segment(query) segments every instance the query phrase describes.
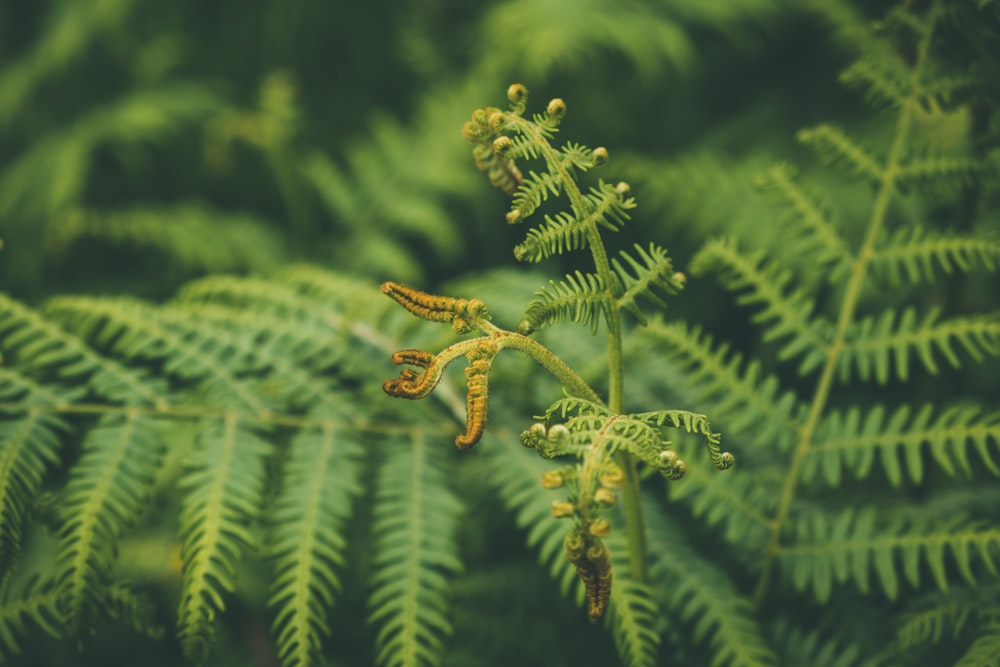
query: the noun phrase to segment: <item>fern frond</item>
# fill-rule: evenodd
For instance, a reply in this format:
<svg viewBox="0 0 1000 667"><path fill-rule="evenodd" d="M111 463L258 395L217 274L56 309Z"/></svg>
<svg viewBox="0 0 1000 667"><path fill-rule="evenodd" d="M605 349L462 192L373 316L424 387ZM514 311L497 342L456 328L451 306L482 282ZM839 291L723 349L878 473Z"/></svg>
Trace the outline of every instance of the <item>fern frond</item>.
<svg viewBox="0 0 1000 667"><path fill-rule="evenodd" d="M702 661L711 667L775 667L779 662L765 639L754 617L753 607L749 600L740 595L726 573L689 547L687 536L661 511L647 511L648 534L658 597L670 614L693 626L692 636L697 643L707 643L712 652L711 661Z"/></svg>
<svg viewBox="0 0 1000 667"><path fill-rule="evenodd" d="M211 394L215 403L227 407L237 406L260 414L269 409L264 400L240 374L247 359L233 355L233 350L212 336L201 334L189 327L170 326L168 319L151 306L138 300L80 297L61 297L50 300L45 307L46 314L83 334L97 347L107 349L129 361L154 361L162 363L163 373L183 381L197 382Z"/></svg>
<svg viewBox="0 0 1000 667"><path fill-rule="evenodd" d="M798 427L798 420L804 406L793 391L784 390L775 375L762 376L761 364L755 360L744 366L742 355L730 353L728 344L714 345L712 339L698 328L688 329L684 324L653 321L637 334L646 351L654 350L667 355L680 366L680 371L692 399L712 415L715 423L726 423L729 430L746 434L756 443L774 451L785 451L792 446Z"/></svg>
<svg viewBox="0 0 1000 667"><path fill-rule="evenodd" d="M562 188L563 172L546 172L542 174L533 171L529 171L515 192L512 201L511 210L514 214L507 219L515 223L522 221L534 212L540 204L548 199L549 195L558 196Z"/></svg>
<svg viewBox="0 0 1000 667"><path fill-rule="evenodd" d="M622 196L614 186L601 182L598 188L594 188L582 198L586 211L558 212L555 217L545 216L545 223L528 231L524 241L515 247L515 256L519 261L535 262L573 250L587 247L589 231L594 223L611 231L618 231L629 218L627 211L635 207L634 199ZM513 211L517 211L516 199Z"/></svg>
<svg viewBox="0 0 1000 667"><path fill-rule="evenodd" d="M980 238L936 232L915 226L907 226L896 231L875 252L872 258L872 270L892 287L899 286L905 281L915 285L921 282L934 282L939 271L949 275L955 272L968 272L978 265L991 272L997 271L1000 266L1000 243L992 239Z"/></svg>
<svg viewBox="0 0 1000 667"><path fill-rule="evenodd" d="M542 287L530 303L523 321L519 326L520 332L526 334L552 324L567 320L589 325L593 333L597 331L602 313L605 317L609 308L607 291L603 282L597 275L576 271L575 274L567 274L564 280L558 282L550 280L550 287Z"/></svg>
<svg viewBox="0 0 1000 667"><path fill-rule="evenodd" d="M58 379L78 385L85 384L98 395L117 404L163 406L167 405L165 383L142 372L124 366L114 360L103 357L74 335L67 333L22 304L0 294L0 349L5 353L8 362L35 375L54 374Z"/></svg>
<svg viewBox="0 0 1000 667"><path fill-rule="evenodd" d="M161 462L164 447L155 432L156 422L147 417L131 413L121 417L117 415L106 417L88 432L83 444L83 454L73 468L59 504L62 523L59 532L56 581L68 629L72 635L79 637L89 629L98 606L100 589L106 585L119 536L147 509L156 472Z"/></svg>
<svg viewBox="0 0 1000 667"><path fill-rule="evenodd" d="M897 181L900 188L928 186L932 184L935 192L939 190L942 184L962 186L967 184L973 180L976 175L984 170L985 166L982 162L971 158L942 155L929 154L904 160L898 167ZM930 187L922 187L926 192Z"/></svg>
<svg viewBox="0 0 1000 667"><path fill-rule="evenodd" d="M51 413L40 411L39 407L56 404L62 399L57 395L6 368L0 368L0 400L25 406L22 413L7 408L0 413L0 578L9 571L21 548L22 523L27 509L40 490L46 469L60 463L61 435L69 431L69 425Z"/></svg>
<svg viewBox="0 0 1000 667"><path fill-rule="evenodd" d="M553 217L545 215L545 223L529 230L523 242L515 246L514 253L516 258L520 261L537 263L544 259L586 247L588 228L586 221L582 221L565 212L560 212Z"/></svg>
<svg viewBox="0 0 1000 667"><path fill-rule="evenodd" d="M966 653L952 667L1000 667L1000 622L995 620L980 627L979 633Z"/></svg>
<svg viewBox="0 0 1000 667"><path fill-rule="evenodd" d="M768 341L787 340L780 345L779 358L786 359L800 357L799 374L807 374L825 361L829 333L833 327L825 318L813 314L815 299L802 288L785 293L797 279L792 271L766 262L764 252L745 255L729 240L721 239L708 242L694 257L690 265L692 273L699 274L717 270L721 282L727 289L746 292L737 296L737 303L761 306L761 310L754 313L752 320L763 326L763 340Z"/></svg>
<svg viewBox="0 0 1000 667"><path fill-rule="evenodd" d="M268 518L271 526L269 550L275 573L271 584L268 606L276 612L272 628L276 638L278 655L284 667L307 666L318 663L322 637L329 634L328 611L341 587L339 570L343 567L347 543L343 533L353 500L361 488L358 443L348 435L337 431L331 424L318 431L302 431L292 440L282 476L281 488Z"/></svg>
<svg viewBox="0 0 1000 667"><path fill-rule="evenodd" d="M671 501L684 501L693 516L697 517L708 526L721 526L725 540L731 544L739 544L750 554L767 546L771 520L777 505L780 487L774 478L761 470L754 470L752 474L738 475L719 475L705 454L700 451L684 449L679 442L677 449L687 464L687 470L682 481L667 486L667 493Z"/></svg>
<svg viewBox="0 0 1000 667"><path fill-rule="evenodd" d="M886 51L880 51L877 55L873 54L859 58L841 74L840 79L844 85L864 91L866 98L878 104L899 107L909 98L913 91L913 85L910 79L910 70L899 58Z"/></svg>
<svg viewBox="0 0 1000 667"><path fill-rule="evenodd" d="M224 595L235 591L235 566L245 551L256 545L250 529L259 516L264 492L265 462L271 451L271 446L238 421L234 415L229 415L221 422L208 422L204 424L188 467L179 482L184 494L180 516L180 528L183 587L179 611L179 635L186 655L195 660L203 660L214 638L213 618L225 608Z"/></svg>
<svg viewBox="0 0 1000 667"><path fill-rule="evenodd" d="M199 203L187 203L169 207L144 207L105 212L77 210L60 217L47 230L46 251L60 257L74 244L84 240L99 239L114 245L163 252L180 267L189 271L270 271L285 260L284 240L262 220L247 214L234 214L213 210Z"/></svg>
<svg viewBox="0 0 1000 667"><path fill-rule="evenodd" d="M620 259L614 258L611 263L623 290L617 300L620 307L630 312L643 326L649 322L637 304L638 298L644 298L660 308L666 308L666 303L656 294L657 290L666 294L677 294L683 287L683 282L675 273L672 263L664 248L651 243L647 251L637 244L635 246L636 259L624 251L620 252ZM629 264L627 269L622 263Z"/></svg>
<svg viewBox="0 0 1000 667"><path fill-rule="evenodd" d="M979 456L977 467L983 467L993 474L1000 476L1000 467L994 457L1000 454L1000 413L983 415L978 408L954 407L940 411L934 418L935 406L927 403L915 412L910 406L902 405L889 414L883 406L877 405L867 410L865 415L857 406L844 412L831 411L817 431L816 442L802 463L802 482L812 480L820 471L830 486L840 485L842 466L859 479L865 479L871 472L876 454L890 483L897 487L903 482L904 473L916 483L923 482L925 445L936 464L951 477L960 470L970 477L972 472L968 451L970 445Z"/></svg>
<svg viewBox="0 0 1000 667"><path fill-rule="evenodd" d="M527 531L526 544L537 552L539 563L549 571L551 576L559 585L563 596L573 600L580 608L584 606L584 589L576 570L565 557L564 542L566 531L565 523L551 515L552 496L539 482L542 476L553 469L545 460L521 447L510 444L517 439L511 434L505 438L487 434L486 438L491 440L486 447L479 449L490 457L495 474L490 476L490 483L496 490L506 509L513 514L518 528Z"/></svg>
<svg viewBox="0 0 1000 667"><path fill-rule="evenodd" d="M888 667L880 656L870 656L866 658L864 652L857 644L839 641L835 638L829 638L829 633L822 631L808 632L780 621L773 634L774 642L787 665L808 665L812 667Z"/></svg>
<svg viewBox="0 0 1000 667"><path fill-rule="evenodd" d="M817 263L828 273L827 280L832 283L839 279L849 271L854 257L844 238L839 233L830 213L809 193L795 181L793 170L790 166L782 164L774 166L755 179L755 185L766 193L776 207L783 211L782 218L792 233L797 251L802 253L814 255Z"/></svg>
<svg viewBox="0 0 1000 667"><path fill-rule="evenodd" d="M908 614L901 626L896 630L896 646L901 650L906 650L914 648L926 643L938 643L948 628L954 637L958 636L974 611L970 605L958 602L953 602L936 606L916 613Z"/></svg>
<svg viewBox="0 0 1000 667"><path fill-rule="evenodd" d="M994 577L998 574L1000 538L1000 529L975 523L959 517L940 524L920 523L898 519L880 520L874 508L847 509L832 517L817 511L804 516L794 525L795 543L778 549L784 570L798 590L811 589L819 602L829 601L834 585L852 580L862 593L869 594L871 569L888 599L898 598L901 576L914 587L920 586L922 569L926 566L939 589L946 592L949 587L948 565L952 565L968 584L976 585L975 566L981 567Z"/></svg>
<svg viewBox="0 0 1000 667"><path fill-rule="evenodd" d="M429 444L421 432L415 432L410 442L387 449L387 457L378 473L372 531L374 539L374 557L369 600L369 622L378 626L376 641L376 663L384 667L419 667L440 665L445 641L453 628L448 617L450 578L463 569L454 536L463 507L449 489L439 449Z"/></svg>
<svg viewBox="0 0 1000 667"><path fill-rule="evenodd" d="M879 384L885 384L892 376L906 382L910 373L911 355L915 356L930 374L938 373L937 355L943 356L953 368L962 367L962 361L955 348L962 350L976 361L982 361L984 357L1000 355L1000 316L985 316L953 317L939 322L940 311L936 308L928 309L922 319L918 319L916 308L908 307L898 314L893 310L887 310L878 317L870 316L853 324L848 331L845 347L839 359L839 370L842 381L847 381L855 369L862 381L874 376Z"/></svg>
<svg viewBox="0 0 1000 667"><path fill-rule="evenodd" d="M608 622L618 653L626 667L655 667L660 640L657 630L658 607L652 596L653 591L650 586L634 580L631 576L628 559L628 547L623 537L618 533L614 533L605 540L611 553L615 584L611 587Z"/></svg>
<svg viewBox="0 0 1000 667"><path fill-rule="evenodd" d="M59 596L53 581L40 581L34 577L20 585L12 585L10 577L4 577L0 582L0 664L21 652L20 640L28 633L30 626L38 627L52 637L58 639L62 637L63 617L59 607Z"/></svg>
<svg viewBox="0 0 1000 667"><path fill-rule="evenodd" d="M854 142L840 129L826 124L825 124L813 128L800 130L796 135L797 140L813 149L822 158L832 164L844 167L847 172L860 176L873 183L879 182L883 175L883 168L879 161Z"/></svg>

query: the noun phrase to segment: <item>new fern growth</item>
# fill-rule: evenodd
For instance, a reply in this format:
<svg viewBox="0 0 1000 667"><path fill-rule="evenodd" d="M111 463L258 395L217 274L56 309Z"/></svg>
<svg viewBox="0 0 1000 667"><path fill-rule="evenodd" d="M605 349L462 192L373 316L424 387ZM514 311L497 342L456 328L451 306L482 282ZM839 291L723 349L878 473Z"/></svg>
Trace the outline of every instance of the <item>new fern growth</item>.
<svg viewBox="0 0 1000 667"><path fill-rule="evenodd" d="M600 182L584 194L578 182L582 174L608 160L608 150L569 143L558 149L551 142L568 108L562 99L551 99L543 113L525 117L529 91L521 84L512 84L507 91L511 109L478 108L462 130L472 144L476 166L488 173L491 183L513 196L507 223L523 224L549 197L565 196L570 209L544 218L513 251L517 260L533 263L572 250L590 250L595 272L578 272L539 290L515 332L495 326L483 301L433 295L387 281L381 290L417 317L450 324L459 335L478 330L483 335L454 344L437 354L419 350L400 350L391 357L394 364L413 366L382 386L390 396L414 399L426 397L437 385L446 366L463 355L467 361L466 431L454 440L459 449L469 449L480 440L486 427L490 366L500 350L510 347L526 354L554 375L568 395L548 408L543 419L522 433L520 442L546 458L567 455L580 459L576 465L543 476L545 488L570 487L569 500L553 502L552 516L574 520L564 540L566 556L584 583L591 618L602 617L611 599L612 563L606 539L612 527L604 512L622 491L630 576L639 591L648 583L645 531L639 499L638 461L674 481L687 471L666 437L666 429L680 429L706 437L712 465L721 470L732 466L734 456L719 449L720 438L703 415L677 410L635 414L624 414L624 375L622 363L622 311L628 311L641 323L647 322L639 300L664 308L663 298L683 288L684 276L675 271L665 249L653 244L609 260L601 232L621 230L635 204L628 185ZM605 402L576 372L529 334L564 319L582 323L596 332L603 321L607 331L609 394ZM519 163L539 162L545 169L524 176Z"/></svg>

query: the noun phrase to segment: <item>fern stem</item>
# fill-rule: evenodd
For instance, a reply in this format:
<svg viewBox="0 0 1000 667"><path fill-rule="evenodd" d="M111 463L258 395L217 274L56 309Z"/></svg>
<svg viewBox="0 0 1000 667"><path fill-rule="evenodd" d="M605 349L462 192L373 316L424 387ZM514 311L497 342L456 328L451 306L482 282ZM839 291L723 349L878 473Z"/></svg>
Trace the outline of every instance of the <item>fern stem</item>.
<svg viewBox="0 0 1000 667"><path fill-rule="evenodd" d="M760 605L767 591L776 558L781 549L781 533L788 519L797 488L802 464L812 448L814 434L824 413L829 398L840 356L844 349L848 330L854 319L869 265L875 253L875 246L895 191L900 166L910 134L914 110L918 107L917 95L920 88L920 81L927 58L934 31L937 6L935 1L929 10L926 25L914 65L910 72L911 93L901 106L893 139L885 165L881 172L879 185L866 233L853 265L841 305L833 338L827 348L825 362L816 386L807 417L799 432L799 437L785 481L776 513L770 523L770 536L761 573L755 591L755 602Z"/></svg>

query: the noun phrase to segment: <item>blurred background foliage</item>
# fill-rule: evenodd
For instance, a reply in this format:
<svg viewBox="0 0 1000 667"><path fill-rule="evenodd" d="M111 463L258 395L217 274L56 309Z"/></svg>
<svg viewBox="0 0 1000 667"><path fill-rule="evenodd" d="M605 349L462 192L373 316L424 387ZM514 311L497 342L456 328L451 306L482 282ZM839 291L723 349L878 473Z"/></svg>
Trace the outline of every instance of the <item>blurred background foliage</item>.
<svg viewBox="0 0 1000 667"><path fill-rule="evenodd" d="M562 135L612 153L608 173L625 175L639 202L632 233L667 246L681 268L709 236L724 231L763 247L780 232L773 211L755 189L753 178L780 160L816 165L794 138L798 128L833 119L859 136L880 137L882 120L836 79L892 2L860 0L677 0L657 2L634 0L373 0L366 2L261 1L7 0L0 7L0 288L29 304L64 293L130 294L164 299L189 279L216 272L266 274L295 261L307 260L376 283L387 278L433 290L449 282L492 289L500 313L508 296L522 308L540 277L485 272L513 265L511 249L523 232L504 225L505 199L475 170L460 128L473 108L503 103L507 84L520 80L538 102L559 95L570 105ZM614 664L614 648L606 635L567 643L556 638L587 635L587 624L525 551L512 519L499 513L490 533L463 532L469 572L456 584L457 609L480 607L480 617L458 616L449 664ZM732 303L714 288L697 282L672 305L674 316L724 328L737 350L755 345L750 324L732 316ZM227 619L218 664L266 664L267 619L237 600ZM933 131L944 144L992 136L972 152L996 154L996 99L981 108L946 117ZM369 654L372 632L351 615L364 591L348 586L330 624L357 627L357 635L337 632L342 665ZM132 660L142 650L145 665L171 664L177 653L151 654L113 633L100 633L83 658ZM957 72L971 62L1000 74L997 43L959 29L952 52ZM807 173L833 199L845 220L871 202L819 168ZM157 534L129 543L139 570L170 553L170 542ZM954 0L995 30L998 3ZM970 306L995 303L995 286L985 281L962 293ZM496 502L476 496L476 475L489 475L479 458L462 489L492 512ZM996 391L996 378L976 375L972 387L985 397ZM40 646L36 665L75 650ZM997 187L982 194L994 212L985 224L996 226ZM696 654L669 664L704 665ZM586 359L590 352L569 347L566 357Z"/></svg>
<svg viewBox="0 0 1000 667"><path fill-rule="evenodd" d="M666 3L551 0L469 3L452 0L400 0L359 4L305 2L140 2L136 0L70 0L40 3L14 2L0 5L0 225L7 246L0 276L7 289L27 298L68 290L128 291L162 297L184 279L210 271L266 271L291 259L308 259L367 276L430 284L475 268L509 264L513 237L500 221L501 200L469 165L468 148L457 131L470 109L501 98L507 83L518 79L543 96L550 91L573 102L565 132L585 143L607 145L623 169L627 156L654 181L662 170L692 183L724 173L727 188L750 187L743 175L793 150L793 130L820 117L856 114L858 104L835 85L835 74L850 55L836 35L850 32L886 3L802 3L767 0L687 1ZM672 244L684 221L663 217L651 206L641 220Z"/></svg>

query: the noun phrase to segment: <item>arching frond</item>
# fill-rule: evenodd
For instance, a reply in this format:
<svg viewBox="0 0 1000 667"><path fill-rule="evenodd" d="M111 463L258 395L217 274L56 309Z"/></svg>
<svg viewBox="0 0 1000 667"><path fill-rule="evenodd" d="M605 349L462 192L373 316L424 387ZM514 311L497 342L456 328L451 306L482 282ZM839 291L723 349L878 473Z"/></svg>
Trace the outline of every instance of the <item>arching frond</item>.
<svg viewBox="0 0 1000 667"><path fill-rule="evenodd" d="M63 617L59 607L59 596L52 581L39 581L35 576L20 584L13 584L8 576L0 580L0 662L7 664L12 657L20 654L22 650L21 643L30 629L39 628L50 636L58 639L62 637Z"/></svg>
<svg viewBox="0 0 1000 667"><path fill-rule="evenodd" d="M753 321L764 326L764 341L784 340L778 354L783 360L800 357L799 372L804 375L819 366L825 358L831 324L824 318L813 314L814 298L803 289L788 290L797 281L794 273L766 261L764 253L744 254L729 240L715 240L708 243L696 254L691 264L692 273L699 274L718 270L723 286L734 291L747 290L736 298L739 303L762 306L761 310L753 314Z"/></svg>
<svg viewBox="0 0 1000 667"><path fill-rule="evenodd" d="M956 475L960 471L971 476L974 465L969 460L969 447L979 455L975 468L985 468L994 475L1000 475L1000 414L984 414L976 407L954 407L940 410L928 403L916 410L905 404L890 412L883 405L876 405L864 411L857 407L842 411L831 411L818 430L816 441L803 461L801 472L805 483L820 474L831 487L840 485L843 467L860 480L868 478L877 457L890 483L898 487L906 477L919 484L924 478L925 452L929 452L934 462L949 475Z"/></svg>
<svg viewBox="0 0 1000 667"><path fill-rule="evenodd" d="M995 667L1000 664L1000 623L994 619L992 622L984 623L980 629L976 638L963 656L952 667Z"/></svg>
<svg viewBox="0 0 1000 667"><path fill-rule="evenodd" d="M991 272L997 271L1000 266L1000 243L992 239L971 237L932 231L913 226L901 228L891 235L874 253L871 266L875 274L894 288L906 282L916 285L922 282L934 282L939 272L950 275L956 272L969 272L978 265Z"/></svg>
<svg viewBox="0 0 1000 667"><path fill-rule="evenodd" d="M22 525L27 509L41 489L45 472L60 461L62 435L69 431L69 425L55 415L32 408L55 404L70 397L62 397L6 368L0 368L0 402L23 404L26 409L22 412L6 409L0 412L0 573L8 573L21 548Z"/></svg>
<svg viewBox="0 0 1000 667"><path fill-rule="evenodd" d="M420 667L440 665L445 641L452 630L452 622L448 617L450 578L462 569L455 533L463 507L448 488L440 449L428 442L422 433L414 432L410 441L386 447L386 458L378 473L372 531L374 539L374 560L371 578L372 588L368 601L369 622L377 626L376 645L376 663L384 667Z"/></svg>
<svg viewBox="0 0 1000 667"><path fill-rule="evenodd" d="M727 543L740 545L749 554L766 548L771 518L777 506L780 488L772 473L753 469L745 474L718 474L705 454L699 449L684 447L681 442L676 448L688 465L683 479L667 486L667 494L671 501L679 501L686 504L691 514L709 526L719 526Z"/></svg>
<svg viewBox="0 0 1000 667"><path fill-rule="evenodd" d="M553 579L559 584L563 595L573 600L582 608L584 604L584 590L579 576L565 556L564 550L565 524L551 514L552 496L539 482L543 474L554 469L551 464L521 447L511 444L517 440L511 433L506 439L488 434L484 438L489 441L482 449L494 464L495 474L491 475L490 483L496 490L506 509L513 513L518 527L527 532L526 544L537 552L539 563L548 569Z"/></svg>
<svg viewBox="0 0 1000 667"><path fill-rule="evenodd" d="M727 344L715 345L710 337L697 328L690 329L679 323L666 324L653 320L649 326L636 334L647 348L667 355L679 365L686 387L693 399L709 413L717 424L725 424L728 430L745 434L755 443L774 451L784 451L792 446L798 427L798 420L803 407L795 392L783 388L774 375L762 376L761 365L755 361L745 365L740 354L731 354Z"/></svg>
<svg viewBox="0 0 1000 667"><path fill-rule="evenodd" d="M251 383L241 377L241 372L248 370L246 356L237 356L218 339L210 335L200 334L195 328L171 326L167 318L156 312L150 305L134 299L107 299L84 297L60 297L46 303L46 314L83 332L96 346L110 351L130 361L155 361L163 364L163 373L182 381L196 382L209 389L217 403L230 407L239 407L255 412L265 412L268 408L261 395L253 390Z"/></svg>
<svg viewBox="0 0 1000 667"><path fill-rule="evenodd" d="M630 574L627 545L620 533L613 533L606 541L612 556L614 578L607 621L623 664L627 667L654 667L657 663L660 636L657 631L658 609L650 586L634 580Z"/></svg>
<svg viewBox="0 0 1000 667"><path fill-rule="evenodd" d="M816 198L795 180L793 169L788 164L781 164L772 167L755 180L755 184L765 192L773 203L782 213L781 219L792 235L797 251L815 257L817 263L823 267L829 282L835 282L848 272L855 256L838 230L832 216Z"/></svg>
<svg viewBox="0 0 1000 667"><path fill-rule="evenodd" d="M67 333L34 311L4 295L0 295L0 348L7 356L7 361L34 375L54 374L58 379L78 385L85 384L98 395L115 403L130 405L165 405L165 386L162 380L152 378L140 371L126 367L114 360L103 357L75 335Z"/></svg>
<svg viewBox="0 0 1000 667"><path fill-rule="evenodd" d="M290 453L283 469L281 488L268 517L272 529L268 548L275 572L270 588L269 607L276 611L272 628L276 637L279 658L285 667L313 665L318 661L322 638L330 633L327 615L341 587L340 572L344 564L347 543L343 535L344 524L351 510L352 501L361 489L359 457L360 447L350 434L339 432L330 424L317 431L302 431L290 442Z"/></svg>
<svg viewBox="0 0 1000 667"><path fill-rule="evenodd" d="M691 548L687 536L662 511L646 511L649 530L650 552L653 557L657 597L670 615L693 627L692 637L698 644L707 644L712 652L711 659L703 662L711 667L773 667L779 664L777 657L768 645L754 616L751 602L740 594L725 572Z"/></svg>
<svg viewBox="0 0 1000 667"><path fill-rule="evenodd" d="M796 135L797 139L817 152L820 157L832 164L840 166L850 173L860 176L873 183L880 182L884 170L879 160L849 138L844 131L831 125L824 124L813 128L800 130Z"/></svg>
<svg viewBox="0 0 1000 667"><path fill-rule="evenodd" d="M271 446L231 415L222 422L206 422L180 482L184 495L180 517L181 555L184 581L179 611L179 635L185 652L191 659L203 660L213 641L215 616L225 608L224 596L235 591L236 562L257 543L250 529L260 514L264 488L266 459L271 453Z"/></svg>
<svg viewBox="0 0 1000 667"><path fill-rule="evenodd" d="M90 629L98 604L97 592L106 585L119 537L148 507L156 472L162 460L163 444L155 431L156 425L151 418L132 413L121 417L114 415L103 419L99 425L89 431L83 445L83 454L73 469L60 501L62 524L60 528L56 578L61 604L70 633L79 637Z"/></svg>
<svg viewBox="0 0 1000 667"><path fill-rule="evenodd" d="M938 372L937 356L943 356L953 368L963 365L955 347L979 362L990 356L1000 356L1000 317L994 315L965 317L959 316L939 321L940 311L936 308L929 308L919 320L916 309L909 307L898 313L890 309L877 316L870 316L859 321L849 329L846 347L839 359L840 378L845 382L855 370L863 381L872 378L884 385L892 376L906 382L910 373L912 354L932 375Z"/></svg>
<svg viewBox="0 0 1000 667"><path fill-rule="evenodd" d="M794 527L795 543L780 547L779 555L784 565L783 569L798 590L810 589L820 603L830 600L834 586L852 581L862 593L870 594L872 569L879 585L889 600L899 597L901 578L916 588L927 571L939 589L946 591L949 587L949 569L954 568L968 584L975 585L979 568L996 577L999 563L1000 529L958 517L943 523L918 523L901 519L881 519L873 506L858 510L848 509L831 516L815 510L801 517Z"/></svg>

